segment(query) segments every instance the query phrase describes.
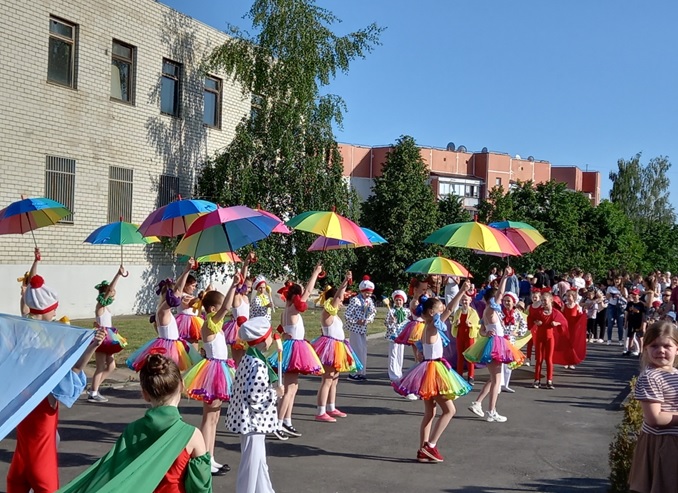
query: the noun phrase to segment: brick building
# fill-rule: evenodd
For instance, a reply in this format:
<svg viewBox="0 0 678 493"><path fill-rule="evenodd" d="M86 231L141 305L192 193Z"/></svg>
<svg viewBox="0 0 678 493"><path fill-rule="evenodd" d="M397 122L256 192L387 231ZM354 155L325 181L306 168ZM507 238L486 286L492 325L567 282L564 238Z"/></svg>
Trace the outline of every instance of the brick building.
<svg viewBox="0 0 678 493"><path fill-rule="evenodd" d="M0 48L6 67L0 74L0 103L4 109L0 122L0 209L21 196L47 196L66 204L74 213L62 223L34 232L44 257L38 270L61 295L60 312L71 317L94 316L94 285L113 276L119 263L118 247L83 244L83 240L97 227L120 218L139 224L153 210L182 194L190 197L197 167L216 151L230 144L237 124L250 110L250 98L242 95L241 89L219 73L203 73L199 66L204 56L227 39L226 35L153 0L122 0L112 3L105 0L44 0L36 2L0 1L3 13L0 17ZM114 313L125 313L152 308L155 302L152 287L159 276L169 274L170 259L160 257L158 248L131 245L125 246L125 264L131 276L120 281ZM0 277L7 287L0 298L0 312L18 313L19 286L7 281L21 276L32 263L33 242L30 235L0 235Z"/></svg>
<svg viewBox="0 0 678 493"><path fill-rule="evenodd" d="M597 205L600 201L600 173L595 171L583 171L575 166L554 166L548 161L536 160L531 156L526 159L502 153L490 152L485 148L479 152L470 152L463 146L456 148L452 144L446 149L421 147L420 152L430 171L431 184L438 198L453 194L463 198L465 208L474 209L480 200L487 197L488 193L494 186L501 185L507 190L518 181L546 182L552 179L567 183L569 189L586 193L593 204ZM344 174L364 200L370 195L374 177L379 176L390 147L386 146L375 147L340 144L340 152L343 158Z"/></svg>

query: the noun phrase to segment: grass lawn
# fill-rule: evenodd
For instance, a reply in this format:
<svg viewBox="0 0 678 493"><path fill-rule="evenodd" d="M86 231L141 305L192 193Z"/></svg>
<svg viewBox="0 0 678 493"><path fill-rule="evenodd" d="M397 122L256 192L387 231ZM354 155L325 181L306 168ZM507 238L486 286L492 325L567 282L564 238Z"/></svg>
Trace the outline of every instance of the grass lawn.
<svg viewBox="0 0 678 493"><path fill-rule="evenodd" d="M152 325L148 322L149 316L138 316L118 316L113 319L114 326L117 328L121 335L127 339L128 343L127 347L122 351L115 355L116 362L119 366L124 365L126 358L140 346L155 336ZM320 321L321 309L317 308L311 308L303 315L306 332L306 339L311 340L320 335ZM384 322L387 311L383 306L377 309L377 314L374 322L368 326L368 333L376 333L384 331ZM95 319L80 319L71 321L72 325L83 327L92 327ZM281 311L277 310L273 317L274 328L276 327Z"/></svg>

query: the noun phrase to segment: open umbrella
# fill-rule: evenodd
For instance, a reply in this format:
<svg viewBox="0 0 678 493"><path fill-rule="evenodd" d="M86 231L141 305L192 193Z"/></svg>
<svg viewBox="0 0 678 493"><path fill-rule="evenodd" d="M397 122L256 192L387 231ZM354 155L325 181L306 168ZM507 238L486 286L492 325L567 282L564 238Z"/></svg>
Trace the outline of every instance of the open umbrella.
<svg viewBox="0 0 678 493"><path fill-rule="evenodd" d="M202 215L213 211L217 209L217 205L209 201L192 199L179 199L152 212L139 227L139 230L143 236L153 236L174 237L185 233L189 227L196 219Z"/></svg>
<svg viewBox="0 0 678 493"><path fill-rule="evenodd" d="M254 210L260 213L276 220L279 221L280 224L274 228L272 232L275 233L287 234L291 234L291 231L284 223L279 217L265 210L259 206Z"/></svg>
<svg viewBox="0 0 678 493"><path fill-rule="evenodd" d="M120 245L121 265L123 264L123 245L130 244L148 244L160 241L159 238L153 236L145 237L138 231L138 225L123 221L121 217L120 221L107 224L96 229L83 241L86 243L97 244Z"/></svg>
<svg viewBox="0 0 678 493"><path fill-rule="evenodd" d="M547 241L539 232L535 227L523 222L503 221L499 222L490 223L490 226L500 230L510 239L521 253L528 253L533 251L541 244Z"/></svg>
<svg viewBox="0 0 678 493"><path fill-rule="evenodd" d="M314 241L308 249L308 251L319 251L332 250L346 248L354 248L362 246L370 246L387 243L387 240L377 233L367 228L361 227L368 240L369 244L365 245L337 239L320 236Z"/></svg>
<svg viewBox="0 0 678 493"><path fill-rule="evenodd" d="M233 252L242 247L268 237L280 221L244 206L233 206L223 208L219 207L214 211L199 217L191 225L175 250L176 254L182 254L197 258L218 253Z"/></svg>
<svg viewBox="0 0 678 493"><path fill-rule="evenodd" d="M0 211L0 234L23 234L30 231L37 249L37 244L33 230L55 224L60 220L72 213L63 204L48 198L40 197L38 198L25 198L15 202Z"/></svg>
<svg viewBox="0 0 678 493"><path fill-rule="evenodd" d="M347 241L352 243L366 246L370 244L369 240L363 230L354 222L338 214L334 211L308 211L298 215L286 222L286 225L297 230L309 232L332 239Z"/></svg>
<svg viewBox="0 0 678 493"><path fill-rule="evenodd" d="M406 272L413 273L429 274L450 275L465 277L472 277L468 270L461 264L453 260L440 256L419 260L406 269Z"/></svg>
<svg viewBox="0 0 678 493"><path fill-rule="evenodd" d="M499 230L478 222L472 221L470 222L456 223L445 226L435 231L424 240L425 243L432 243L450 247L455 247L468 248L490 254L504 254L520 256L521 254L514 244Z"/></svg>
<svg viewBox="0 0 678 493"><path fill-rule="evenodd" d="M209 255L205 255L194 259L200 263L232 263L241 262L242 260L236 253L232 252L223 252ZM180 263L185 263L191 258L185 254L178 258Z"/></svg>

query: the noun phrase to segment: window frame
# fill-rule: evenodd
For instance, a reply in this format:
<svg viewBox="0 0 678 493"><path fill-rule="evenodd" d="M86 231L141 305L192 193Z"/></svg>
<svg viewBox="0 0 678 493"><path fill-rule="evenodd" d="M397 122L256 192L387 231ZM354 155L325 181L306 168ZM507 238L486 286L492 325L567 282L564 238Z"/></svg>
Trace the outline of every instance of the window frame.
<svg viewBox="0 0 678 493"><path fill-rule="evenodd" d="M177 118L181 118L182 108L181 109L182 87L182 83L183 68L182 64L167 58L162 58L160 94L160 110L161 114ZM163 111L163 107L162 103L163 99L162 82L165 78L176 81L176 87L174 97L175 113L170 113ZM169 64L174 65L177 69L178 74L176 75L170 74L165 72L165 64Z"/></svg>
<svg viewBox="0 0 678 493"><path fill-rule="evenodd" d="M174 201L179 196L180 186L180 177L177 175L173 175L168 173L164 173L159 176L158 183L158 207L162 207Z"/></svg>
<svg viewBox="0 0 678 493"><path fill-rule="evenodd" d="M205 75L203 79L203 125L209 128L218 129L222 129L222 114L223 82L220 78L210 75ZM214 94L216 97L215 105L214 124L212 124L205 122L205 114L206 109L205 102L205 97L207 93ZM217 89L208 88L207 83L206 83L208 79L217 83Z"/></svg>
<svg viewBox="0 0 678 493"><path fill-rule="evenodd" d="M119 221L122 216L123 221L132 222L134 185L134 169L121 166L109 165L108 186L107 217L109 223ZM114 200L112 186L114 184L129 184L129 204L123 204L118 196L118 203L113 205L119 208L113 212L112 201ZM130 179L125 179L121 176L119 177L114 174L115 169L119 175L126 173L130 173ZM123 207L128 208L129 214L124 214Z"/></svg>
<svg viewBox="0 0 678 493"><path fill-rule="evenodd" d="M57 224L74 224L73 212L75 203L75 195L76 179L77 161L74 159L51 155L46 155L45 168L45 197L56 201L64 205L72 213L58 221ZM49 193L53 188L59 191L59 193ZM63 190L64 183L68 185L70 189ZM51 179L59 179L56 183ZM69 165L72 169L70 170L66 169ZM64 196L59 196L62 192Z"/></svg>
<svg viewBox="0 0 678 493"><path fill-rule="evenodd" d="M59 86L77 90L77 66L76 62L77 58L78 25L72 22L54 15L49 15L48 38L48 49L47 72L47 82ZM60 81L50 78L50 54L49 46L51 38L70 44L71 50L69 64L69 68L70 84L65 84ZM52 22L59 23L72 28L72 37L68 38L61 34L52 31Z"/></svg>
<svg viewBox="0 0 678 493"><path fill-rule="evenodd" d="M136 71L136 47L113 37L111 47L111 68L113 65L113 61L117 60L124 63L128 63L130 67L129 70L129 77L127 90L129 95L129 100L123 100L125 99L114 97L111 93L110 100L133 106L135 105L135 93ZM115 53L114 48L116 44L131 50L131 55L129 59L127 59Z"/></svg>

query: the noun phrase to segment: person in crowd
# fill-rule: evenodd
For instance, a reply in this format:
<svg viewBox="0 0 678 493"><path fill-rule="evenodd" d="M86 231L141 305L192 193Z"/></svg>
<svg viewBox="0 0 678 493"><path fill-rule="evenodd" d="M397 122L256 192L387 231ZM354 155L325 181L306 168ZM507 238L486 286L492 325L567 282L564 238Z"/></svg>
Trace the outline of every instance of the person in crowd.
<svg viewBox="0 0 678 493"><path fill-rule="evenodd" d="M615 276L608 284L606 295L608 301L607 316L607 345L611 345L612 333L615 322L617 326L619 346L624 346L624 314L628 298L628 293L627 289L624 285L624 278L621 276Z"/></svg>
<svg viewBox="0 0 678 493"><path fill-rule="evenodd" d="M368 275L365 275L359 285L359 294L350 299L345 315L347 328L349 332L349 339L351 347L354 349L358 358L362 364L362 368L356 373L350 374L348 378L352 380L363 381L367 380L367 325L373 323L377 312L372 296L375 286Z"/></svg>
<svg viewBox="0 0 678 493"><path fill-rule="evenodd" d="M411 315L409 308L405 305L407 301L407 294L401 290L397 290L392 293L391 298L394 306L390 307L385 319L385 327L386 325L385 337L389 342L389 356L388 371L389 379L393 382L399 380L402 376L402 370L404 355L404 345L398 344L394 340ZM416 400L416 396L412 393L411 397L405 396L411 400Z"/></svg>

